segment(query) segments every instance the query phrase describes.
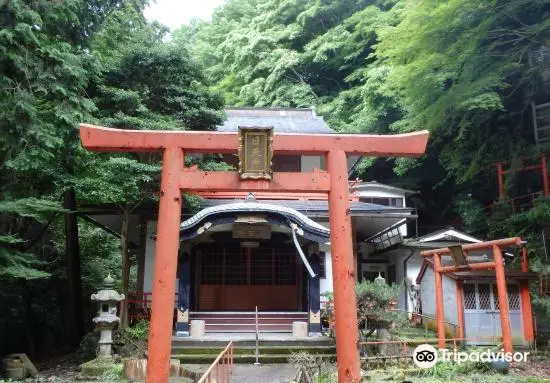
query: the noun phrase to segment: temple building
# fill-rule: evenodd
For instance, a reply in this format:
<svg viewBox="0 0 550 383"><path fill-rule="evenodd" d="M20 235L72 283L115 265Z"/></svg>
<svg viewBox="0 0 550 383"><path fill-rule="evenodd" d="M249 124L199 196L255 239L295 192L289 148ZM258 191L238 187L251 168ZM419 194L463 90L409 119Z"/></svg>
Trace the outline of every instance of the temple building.
<svg viewBox="0 0 550 383"><path fill-rule="evenodd" d="M292 321L308 321L310 334L321 333L320 308L323 293L332 291L332 280L328 203L325 193L298 195L294 193L270 194L238 192L224 193L203 192L199 213L182 219L180 255L178 271L177 321L176 328L179 333L186 333L190 319L205 319L207 332L240 332L255 331L253 316L257 306L260 315L260 332L291 332ZM408 191L371 182L350 181L351 196L350 207L355 247L353 257L359 268L358 252L364 241L394 228L403 236L407 235L406 221L414 218L413 209L405 207ZM275 133L333 133L321 116L316 115L314 109L260 108L227 109L227 119L218 131L237 131L238 127L273 127ZM316 169L325 170L324 158L319 156L273 156L272 171L293 172L310 172ZM143 293L149 293L152 287L156 223L152 216L147 222L146 247L143 274ZM238 166L238 156L224 156L223 160L230 165ZM351 157L348 161L350 171L359 158ZM377 274L365 274L365 278L374 279Z"/></svg>

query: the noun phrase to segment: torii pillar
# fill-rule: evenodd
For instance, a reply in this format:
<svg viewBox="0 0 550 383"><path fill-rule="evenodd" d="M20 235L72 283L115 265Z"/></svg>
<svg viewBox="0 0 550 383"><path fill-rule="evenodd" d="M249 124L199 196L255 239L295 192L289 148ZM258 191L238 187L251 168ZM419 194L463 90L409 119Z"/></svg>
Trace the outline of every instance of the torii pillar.
<svg viewBox="0 0 550 383"><path fill-rule="evenodd" d="M189 153L236 153L239 148L239 138L237 132L160 131L126 130L81 125L80 130L81 139L84 147L92 151L131 152L163 152L163 164L161 182L152 299L152 310L148 349L147 383L168 383L179 236L182 201L181 191L199 192L204 191L217 192L255 192L328 193L335 311L338 383L360 383L359 340L355 288L355 267L353 263L353 249L349 197L347 154L395 157L419 157L425 152L428 136L426 131L391 136L318 134L274 134L272 148L274 154L326 156L328 171L316 170L302 173L286 172L274 172L271 180L241 180L238 172L206 172L184 168L184 154Z"/></svg>

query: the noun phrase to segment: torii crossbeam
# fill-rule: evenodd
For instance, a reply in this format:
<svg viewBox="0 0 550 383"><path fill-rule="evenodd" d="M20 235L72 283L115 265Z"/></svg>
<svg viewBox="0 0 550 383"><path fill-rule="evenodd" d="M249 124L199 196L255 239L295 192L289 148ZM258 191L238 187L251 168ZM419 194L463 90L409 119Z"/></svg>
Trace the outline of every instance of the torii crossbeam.
<svg viewBox="0 0 550 383"><path fill-rule="evenodd" d="M428 131L386 136L371 135L307 134L273 134L273 154L321 155L326 157L327 171L317 171L302 173L273 173L273 180L241 180L237 172L205 172L184 168L184 153L236 153L239 148L238 133L183 131L147 131L114 129L82 124L79 129L83 146L89 150L108 152L144 152L163 151L163 157L152 298L152 310L148 349L147 383L168 383L179 234L182 203L181 191L252 191L275 192L313 192L328 193L336 330L336 345L339 383L360 382L360 368L355 284L356 280L349 203L347 154L396 157L420 157L425 151L428 138Z"/></svg>

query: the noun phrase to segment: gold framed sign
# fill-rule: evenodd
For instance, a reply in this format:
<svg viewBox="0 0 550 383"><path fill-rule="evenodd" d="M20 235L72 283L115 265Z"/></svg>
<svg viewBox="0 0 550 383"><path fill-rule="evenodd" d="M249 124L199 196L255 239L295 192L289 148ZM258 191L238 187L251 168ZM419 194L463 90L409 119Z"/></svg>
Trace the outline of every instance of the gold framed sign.
<svg viewBox="0 0 550 383"><path fill-rule="evenodd" d="M272 177L272 161L273 153L272 149L273 131L273 127L239 127L239 171L241 179L266 179L270 180Z"/></svg>

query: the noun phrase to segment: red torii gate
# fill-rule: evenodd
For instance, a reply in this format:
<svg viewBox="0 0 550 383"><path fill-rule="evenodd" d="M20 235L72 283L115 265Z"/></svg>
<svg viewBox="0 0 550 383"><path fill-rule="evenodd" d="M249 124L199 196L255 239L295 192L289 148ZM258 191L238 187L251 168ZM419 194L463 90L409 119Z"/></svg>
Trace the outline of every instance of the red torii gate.
<svg viewBox="0 0 550 383"><path fill-rule="evenodd" d="M428 136L427 131L387 136L368 135L304 134L274 134L272 146L274 154L326 155L327 171L317 170L303 173L275 172L271 180L241 180L238 172L205 172L194 169L184 168L184 154L189 153L236 153L239 148L238 132L168 131L146 131L114 129L82 124L79 129L83 146L91 151L116 152L148 152L163 151L163 157L152 298L152 311L148 344L147 383L164 383L168 381L171 344L179 233L182 205L181 191L252 191L275 192L320 192L328 194L336 329L336 342L339 383L360 382L360 368L355 287L356 276L353 261L353 249L349 202L348 172L346 154L356 154L370 156L407 157L419 157L425 152Z"/></svg>
<svg viewBox="0 0 550 383"><path fill-rule="evenodd" d="M489 270L495 270L502 336L502 343L505 353L513 351L506 282L505 269L502 247L513 246L521 246L522 240L518 237L508 238L465 245L461 246L462 252L466 254L473 251L482 250L493 250L493 261L471 263L461 266L442 266L440 257L451 254L450 248L444 248L422 251L420 256L427 257L432 257L435 277L435 285L436 315L438 339L438 345L441 349L445 348L444 304L443 295L443 274L462 271ZM522 281L520 285L522 320L524 328L524 340L529 343L534 342L534 332L532 318L531 304L528 281ZM459 338L464 339L464 313L461 282L457 281L457 308L459 327ZM525 252L523 252L522 272L529 271Z"/></svg>

